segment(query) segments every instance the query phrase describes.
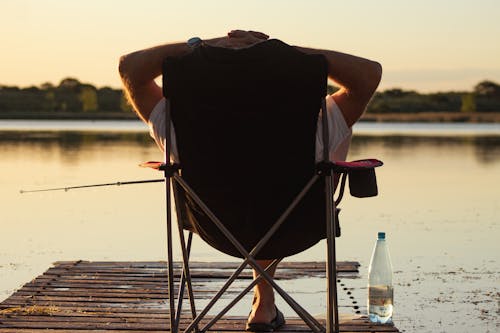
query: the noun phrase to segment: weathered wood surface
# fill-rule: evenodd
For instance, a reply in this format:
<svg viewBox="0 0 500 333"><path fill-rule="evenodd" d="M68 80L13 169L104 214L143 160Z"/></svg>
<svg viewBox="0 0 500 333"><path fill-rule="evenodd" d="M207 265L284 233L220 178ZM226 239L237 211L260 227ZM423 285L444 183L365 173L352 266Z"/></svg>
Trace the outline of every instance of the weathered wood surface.
<svg viewBox="0 0 500 333"><path fill-rule="evenodd" d="M91 332L135 333L144 332L168 332L168 312L166 262L94 262L76 261L56 263L42 275L29 282L0 304L0 333L18 332L23 333L55 332L59 333L74 332L84 333ZM208 300L217 292L217 287L221 285L238 263L192 263L193 287L198 298ZM308 277L324 277L324 262L305 262L299 263L283 262L277 274L276 279L287 280ZM340 324L342 332L399 332L394 326L372 324L359 314L342 314ZM229 316L222 318L210 331L243 332L246 320L245 316ZM310 332L309 328L299 318L287 318L287 324L279 331L286 332ZM343 276L357 277L359 264L355 262L339 262L336 267ZM349 290L345 296L340 295L340 309L351 311L358 308ZM181 329L187 326L189 317L187 312L182 315ZM251 271L246 269L243 280L247 279L251 277ZM174 267L177 277L181 267L177 263ZM338 290L347 290L345 283L341 283ZM234 295L237 291L229 290L229 296Z"/></svg>

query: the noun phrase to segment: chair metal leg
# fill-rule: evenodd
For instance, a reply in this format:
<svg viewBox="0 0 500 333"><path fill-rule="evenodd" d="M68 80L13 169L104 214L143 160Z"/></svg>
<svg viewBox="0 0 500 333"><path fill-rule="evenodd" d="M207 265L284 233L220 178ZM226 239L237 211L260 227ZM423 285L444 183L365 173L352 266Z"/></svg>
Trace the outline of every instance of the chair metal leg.
<svg viewBox="0 0 500 333"><path fill-rule="evenodd" d="M189 258L192 240L192 232L190 231L188 235L188 242L187 247L185 243L183 218L182 213L181 206L180 208L181 203L179 199L177 194L179 193L176 181L174 180L172 184L174 192L174 197L176 209L177 217L177 221L179 237L181 245L183 262L183 273L181 277L181 282L179 292L182 287L182 293L184 290L185 283L187 283L188 295L190 303L191 314L193 319L197 317L196 311L195 302L192 285L192 281L189 266ZM176 315L177 321L176 327L178 327L178 323L180 319L181 312L183 300L183 294L178 296L178 310ZM195 331L198 332L198 327L195 327Z"/></svg>
<svg viewBox="0 0 500 333"><path fill-rule="evenodd" d="M245 289L228 304L225 308L221 310L217 316L205 326L203 330L207 330L228 311L237 303L258 283L263 279L262 275L258 275ZM295 304L293 305L289 304L292 308L298 315L300 311L303 316L307 316L307 320L303 318L305 322L309 325L314 332L323 332L324 330L322 325L304 309L292 298L289 300ZM271 267L278 265L280 261L279 259L275 259L268 267L265 268L266 273Z"/></svg>
<svg viewBox="0 0 500 333"><path fill-rule="evenodd" d="M267 273L258 270L261 275L262 275L265 280L269 282L278 293L309 327L312 331L317 333L324 332L323 326L313 317L298 303L290 296L280 287L275 283L273 279L268 276Z"/></svg>
<svg viewBox="0 0 500 333"><path fill-rule="evenodd" d="M279 287L269 275L266 276L259 271L260 275L256 279L257 282L260 278L267 280L280 295L304 321L311 329L314 332L318 333L324 331L322 325L304 309L280 287ZM198 315L183 332L187 333L192 331L197 324L201 321L208 312L215 304L248 264L249 260L248 257L230 277L225 284ZM200 330L203 332L214 324L210 322L210 326L206 326ZM228 305L228 309L224 309L226 313L230 308ZM237 302L233 302L231 306L232 307Z"/></svg>
<svg viewBox="0 0 500 333"><path fill-rule="evenodd" d="M253 249L250 253L250 256L255 257L280 226L286 219L311 188L317 181L321 177L315 174L310 180L304 187L300 193L296 196L292 202L288 207L282 214L270 229ZM284 295L280 294L285 300L300 317L314 330L312 327L313 325L323 331L322 325L293 299L287 293L283 291Z"/></svg>
<svg viewBox="0 0 500 333"><path fill-rule="evenodd" d="M169 318L170 332L175 333L177 332L175 325L176 320L175 305L174 284L173 261L172 238L172 220L171 212L172 214L171 205L171 178L168 176L165 177L166 191L166 214L167 234L167 238L168 274L168 287L169 309Z"/></svg>
<svg viewBox="0 0 500 333"><path fill-rule="evenodd" d="M208 323L203 327L203 331L207 331L214 324L226 313L236 304L258 283L259 283L262 278L260 276L255 279L237 296L223 309ZM277 266L280 261L280 259L275 259L270 265L265 268L265 271L272 269L276 266Z"/></svg>
<svg viewBox="0 0 500 333"><path fill-rule="evenodd" d="M245 260L233 273L226 282L219 290L216 294L205 307L198 315L188 326L184 332L187 333L191 331L199 323L215 304L229 287L239 275L247 265L249 261ZM206 331L203 328L202 331Z"/></svg>
<svg viewBox="0 0 500 333"><path fill-rule="evenodd" d="M325 177L326 208L327 226L327 267L326 271L327 275L327 296L328 300L327 307L327 333L339 332L337 293L337 280L335 244L335 221L336 217L335 210L335 204L333 200L333 177L331 173Z"/></svg>
<svg viewBox="0 0 500 333"><path fill-rule="evenodd" d="M322 327L319 323L279 286L275 282L257 263L253 257L246 250L241 244L227 229L222 223L204 203L181 177L177 175L174 175L175 180L190 194L192 198L224 235L246 259L251 266L263 277L298 314L314 332L322 332ZM187 332L192 329L191 324L186 331ZM317 328L321 326L321 330Z"/></svg>
<svg viewBox="0 0 500 333"><path fill-rule="evenodd" d="M188 294L192 316L192 319L195 319L197 315L196 313L195 302L192 286L192 282L191 275L189 269L189 261L188 263L192 242L192 232L189 232L188 237L187 246L185 246L184 235L182 231L182 226L180 226L181 232L180 236L181 238L181 245L183 248L183 267L181 279L179 287L178 298L177 296L178 301L175 319L175 327L178 332L181 315L182 307L184 296L184 290L187 283ZM199 332L198 326L195 327L195 332Z"/></svg>

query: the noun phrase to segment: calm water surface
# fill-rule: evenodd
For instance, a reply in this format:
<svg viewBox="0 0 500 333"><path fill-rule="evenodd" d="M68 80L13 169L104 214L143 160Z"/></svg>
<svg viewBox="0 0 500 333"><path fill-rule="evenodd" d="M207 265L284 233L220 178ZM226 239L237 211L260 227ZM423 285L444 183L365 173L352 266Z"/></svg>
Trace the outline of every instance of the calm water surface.
<svg viewBox="0 0 500 333"><path fill-rule="evenodd" d="M395 274L396 325L406 331L433 332L497 332L500 328L499 316L500 288L500 191L500 129L498 124L481 125L361 124L356 127L349 159L375 157L384 161L385 165L377 171L380 195L376 198L358 199L347 196L343 201L341 218L342 236L338 241L338 258L346 260L357 260L362 264L361 277L356 283L363 287L366 283L366 270L377 231L387 231ZM137 122L18 122L0 121L0 182L1 208L0 255L0 300L59 260L165 260L164 196L162 184L137 185L70 191L20 194L19 190L130 180L162 178L159 173L136 166L142 161L161 160L162 156L149 138L143 125ZM233 260L198 242L193 251L193 259L213 261ZM325 246L321 243L291 260L322 260ZM321 312L321 303L316 311Z"/></svg>

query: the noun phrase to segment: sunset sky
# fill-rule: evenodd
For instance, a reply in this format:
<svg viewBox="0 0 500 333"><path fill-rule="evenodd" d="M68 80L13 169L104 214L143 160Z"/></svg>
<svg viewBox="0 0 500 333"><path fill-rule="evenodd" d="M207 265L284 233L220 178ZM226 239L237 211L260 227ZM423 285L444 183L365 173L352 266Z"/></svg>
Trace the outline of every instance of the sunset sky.
<svg viewBox="0 0 500 333"><path fill-rule="evenodd" d="M50 82L56 84L63 78L71 76L99 87L104 86L121 87L116 66L120 55L142 48L173 41L184 41L193 36L207 38L219 36L234 28L258 30L292 44L333 49L366 57L381 62L385 70L381 89L396 87L424 91L470 90L478 82L484 79L500 82L500 0L432 0L409 1L399 0L359 1L269 0L235 1L123 0L119 1L105 0L0 0L0 84L26 86Z"/></svg>

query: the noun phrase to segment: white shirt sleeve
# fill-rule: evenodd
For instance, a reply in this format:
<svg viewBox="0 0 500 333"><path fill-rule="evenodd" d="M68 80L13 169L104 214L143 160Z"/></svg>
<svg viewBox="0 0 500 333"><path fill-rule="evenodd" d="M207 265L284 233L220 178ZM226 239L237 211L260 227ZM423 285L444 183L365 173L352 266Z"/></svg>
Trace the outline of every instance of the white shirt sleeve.
<svg viewBox="0 0 500 333"><path fill-rule="evenodd" d="M148 122L149 131L150 135L154 140L162 152L165 150L165 124L166 102L165 98L162 98L153 109L150 115ZM171 161L178 163L179 161L177 146L175 136L175 130L172 123L171 125Z"/></svg>
<svg viewBox="0 0 500 333"><path fill-rule="evenodd" d="M326 97L326 100L328 125L329 139L329 155L330 161L345 161L352 137L352 128L348 127L341 111L331 95ZM316 161L321 161L323 157L323 147L322 124L322 112L320 111L317 124L316 141Z"/></svg>
<svg viewBox="0 0 500 333"><path fill-rule="evenodd" d="M352 129L348 127L342 114L338 106L330 95L326 97L329 135L329 157L331 161L345 161L352 136ZM151 136L162 151L164 151L165 135L165 123L166 101L163 97L153 109L148 120L148 124ZM317 121L316 142L316 161L321 161L323 152L322 123L322 115L321 110ZM179 162L179 158L178 153L175 136L175 129L171 123L171 158L172 162Z"/></svg>

